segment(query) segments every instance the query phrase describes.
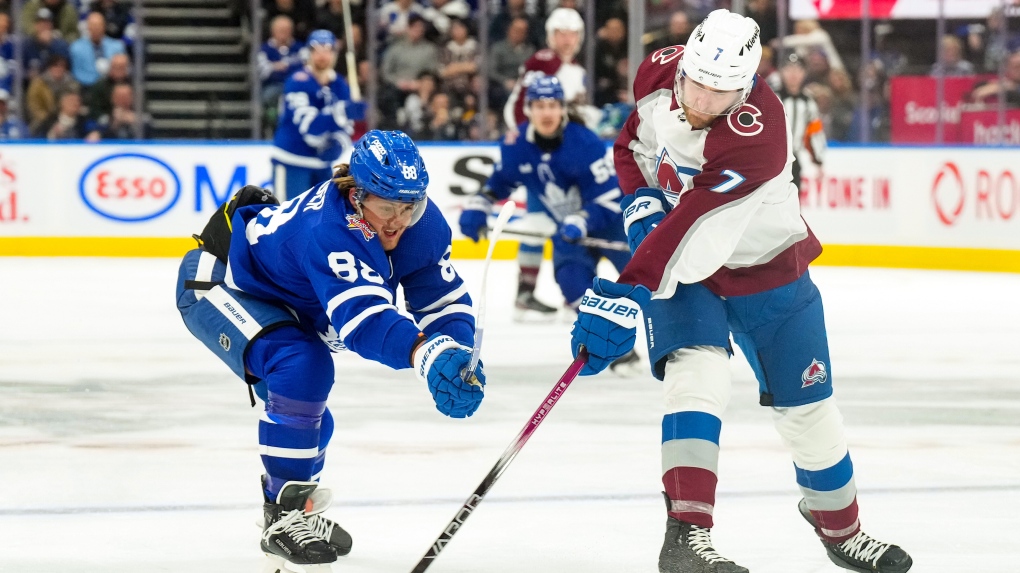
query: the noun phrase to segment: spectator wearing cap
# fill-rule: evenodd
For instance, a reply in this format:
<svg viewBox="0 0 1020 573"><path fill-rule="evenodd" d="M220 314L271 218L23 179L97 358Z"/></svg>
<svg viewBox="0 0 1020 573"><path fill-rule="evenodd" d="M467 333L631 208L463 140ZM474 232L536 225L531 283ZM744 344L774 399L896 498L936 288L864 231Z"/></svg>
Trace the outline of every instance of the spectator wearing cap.
<svg viewBox="0 0 1020 573"><path fill-rule="evenodd" d="M820 113L815 101L804 89L807 73L801 58L792 52L779 68L782 85L777 94L783 104L792 135L792 150L794 157L793 168L793 182L800 186L801 163L805 151L809 154L812 162L819 166L822 164L827 144Z"/></svg>
<svg viewBox="0 0 1020 573"><path fill-rule="evenodd" d="M95 123L86 116L84 112L79 92L75 90L63 91L59 96L57 110L41 123L33 133L37 137L43 137L51 141L64 140L83 140L91 142L100 140L100 134Z"/></svg>
<svg viewBox="0 0 1020 573"><path fill-rule="evenodd" d="M116 39L124 40L129 45L134 40L136 33L136 28L131 10L130 3L120 0L93 0L89 5L88 11L102 13L105 19L105 28L106 36Z"/></svg>
<svg viewBox="0 0 1020 573"><path fill-rule="evenodd" d="M73 43L70 48L72 72L77 80L84 86L90 86L108 74L110 66L110 59L113 55L127 52L123 41L106 36L106 29L105 18L101 13L93 12L86 17L86 35Z"/></svg>
<svg viewBox="0 0 1020 573"><path fill-rule="evenodd" d="M407 29L403 38L387 48L383 55L380 73L382 81L382 92L380 96L380 109L384 118L394 118L407 96L418 89L418 77L424 72L438 73L439 52L436 46L425 39L426 22L419 15L410 15Z"/></svg>
<svg viewBox="0 0 1020 573"><path fill-rule="evenodd" d="M24 40L23 53L24 69L26 73L26 81L32 80L42 72L52 55L62 56L69 61L70 57L69 45L54 31L52 11L44 7L37 10L32 28L32 35Z"/></svg>
<svg viewBox="0 0 1020 573"><path fill-rule="evenodd" d="M271 36L262 46L257 58L260 77L262 84L262 100L264 105L276 106L285 82L293 73L302 69L304 61L307 57L307 50L303 44L295 39L293 33L294 29L292 20L287 15L279 15L274 18L270 26Z"/></svg>
<svg viewBox="0 0 1020 573"><path fill-rule="evenodd" d="M65 0L28 0L23 6L21 16L21 30L32 30L35 20L39 15L40 8L47 8L50 12L54 28L66 42L72 43L79 38L78 24L79 20L79 14L73 3Z"/></svg>
<svg viewBox="0 0 1020 573"><path fill-rule="evenodd" d="M130 81L130 63L126 54L116 54L110 58L110 69L108 75L89 87L83 94L83 100L88 110L89 117L96 119L111 112L111 96L115 85Z"/></svg>
<svg viewBox="0 0 1020 573"><path fill-rule="evenodd" d="M57 94L69 91L77 91L79 86L70 73L67 59L62 55L54 54L49 59L43 72L33 79L29 86L26 97L29 125L32 132L36 132L39 125L49 117L57 108Z"/></svg>
<svg viewBox="0 0 1020 573"><path fill-rule="evenodd" d="M28 129L16 115L8 116L10 94L5 90L0 90L0 141L5 140L14 140L21 139L29 135Z"/></svg>
<svg viewBox="0 0 1020 573"><path fill-rule="evenodd" d="M151 118L146 114L139 116L134 110L134 95L133 86L128 83L119 83L114 86L111 96L110 113L100 116L96 122L96 127L101 133L103 139L125 140L134 139L149 139L151 130ZM140 137L136 137L136 124L140 124L141 132Z"/></svg>
<svg viewBox="0 0 1020 573"><path fill-rule="evenodd" d="M14 47L12 39L9 35L11 22L9 15L5 13L0 12L0 90L4 90L9 93L11 91L16 63L14 59Z"/></svg>

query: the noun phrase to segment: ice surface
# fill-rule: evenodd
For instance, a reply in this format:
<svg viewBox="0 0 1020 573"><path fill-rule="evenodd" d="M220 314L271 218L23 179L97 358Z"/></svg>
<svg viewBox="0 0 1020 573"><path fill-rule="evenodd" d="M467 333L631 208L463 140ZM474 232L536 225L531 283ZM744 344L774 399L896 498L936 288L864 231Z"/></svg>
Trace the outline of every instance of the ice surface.
<svg viewBox="0 0 1020 573"><path fill-rule="evenodd" d="M13 573L256 572L262 564L255 521L260 511L257 411L248 407L246 388L186 331L173 304L177 262L165 259L0 259L0 571ZM825 300L838 402L845 413L866 531L902 545L915 556L915 572L1020 572L1020 275L820 268L812 271ZM486 400L475 417L462 421L443 418L409 370L395 372L349 354L337 356L339 374L329 403L337 423L322 482L335 491L336 503L329 513L355 536L354 551L333 567L338 572L408 572L514 437L569 363L568 324L520 325L511 322L511 300L516 284L514 262L495 262L490 272L484 359L489 381ZM627 380L604 375L578 379L429 572L653 573L664 525L659 476L660 390L651 376ZM715 537L717 549L757 573L838 572L798 513L793 467L758 400L750 368L739 356L733 360L734 394L724 423ZM455 265L476 290L481 261L461 261ZM538 294L550 303L558 298L547 267Z"/></svg>

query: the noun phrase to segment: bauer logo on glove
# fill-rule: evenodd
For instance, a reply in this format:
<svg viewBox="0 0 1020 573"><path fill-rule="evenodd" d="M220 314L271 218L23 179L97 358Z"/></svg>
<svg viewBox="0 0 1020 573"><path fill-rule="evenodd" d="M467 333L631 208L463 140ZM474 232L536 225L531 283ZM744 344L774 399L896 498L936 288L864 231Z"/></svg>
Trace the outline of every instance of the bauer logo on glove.
<svg viewBox="0 0 1020 573"><path fill-rule="evenodd" d="M612 314L621 316L625 318L634 318L636 321L639 308L637 305L624 304L615 300L596 296L593 294L587 294L582 297L580 306L593 308L597 311L592 314ZM587 293L592 293L590 288Z"/></svg>

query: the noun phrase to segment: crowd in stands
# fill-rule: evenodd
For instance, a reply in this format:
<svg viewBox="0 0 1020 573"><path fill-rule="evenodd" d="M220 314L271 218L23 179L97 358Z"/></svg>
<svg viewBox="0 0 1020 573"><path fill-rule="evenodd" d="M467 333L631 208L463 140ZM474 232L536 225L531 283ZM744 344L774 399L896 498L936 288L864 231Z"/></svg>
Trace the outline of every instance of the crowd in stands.
<svg viewBox="0 0 1020 573"><path fill-rule="evenodd" d="M369 76L377 80L376 125L385 129L402 129L419 139L458 140L496 140L507 131L501 114L526 59L546 45L545 17L558 6L585 11L582 0L378 0L373 25L369 27L366 0L350 0L352 38L348 39L342 0L262 0L264 37L257 59L267 137L271 133L284 80L303 65L305 39L312 30L326 28L342 42L336 70L347 77L346 42L351 41L364 94ZM931 39L932 20L894 20L873 22L873 50L861 58L859 21L790 21L787 36L780 39L775 0L744 0L744 12L758 22L764 47L760 73L778 90L780 66L792 52L807 71L804 90L817 102L830 141L858 141L866 127L871 141L888 140L890 125L890 78L903 75L973 77L975 84L965 103L975 108L995 106L1001 99L1010 107L1020 107L1020 25L998 9L984 19L948 22L947 34L937 42ZM133 102L131 44L136 33L129 0L23 0L20 14L10 15L7 0L0 0L0 125L11 134L49 139L131 137L136 123L146 135L151 120L137 117L128 102ZM598 0L595 5L595 59L588 101L603 112L596 129L603 137L612 138L632 108L628 78L628 0ZM715 7L731 7L731 0L659 0L645 3L646 32L642 39L646 54L666 46L686 43L696 23ZM479 2L487 2L487 46L479 45ZM12 17L19 22L22 60L15 62ZM25 83L15 91L13 71L19 65ZM378 52L369 57L368 31ZM867 117L862 117L861 97L867 98ZM578 60L585 64L583 47Z"/></svg>
<svg viewBox="0 0 1020 573"><path fill-rule="evenodd" d="M136 116L130 50L136 31L130 5L118 0L97 0L78 3L72 0L26 0L19 15L0 10L0 139L97 140L146 138L149 134L150 119ZM22 34L16 38L12 33L12 20L16 16ZM15 59L15 41L21 42L21 62ZM16 68L21 70L22 86L14 86ZM23 95L22 101L13 101L15 92Z"/></svg>

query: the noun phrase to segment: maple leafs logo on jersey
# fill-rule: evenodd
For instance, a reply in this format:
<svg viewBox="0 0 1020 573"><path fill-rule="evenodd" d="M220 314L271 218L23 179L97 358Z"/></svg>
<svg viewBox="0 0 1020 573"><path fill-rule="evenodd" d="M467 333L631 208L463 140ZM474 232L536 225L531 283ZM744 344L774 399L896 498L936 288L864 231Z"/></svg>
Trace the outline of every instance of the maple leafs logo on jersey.
<svg viewBox="0 0 1020 573"><path fill-rule="evenodd" d="M816 359L812 359L812 363L802 374L802 388L825 383L827 379L827 371L824 363L819 361Z"/></svg>
<svg viewBox="0 0 1020 573"><path fill-rule="evenodd" d="M376 233L368 223L354 214L350 214L346 216L348 223L348 228L354 230L361 230L365 240L368 241L375 237Z"/></svg>

